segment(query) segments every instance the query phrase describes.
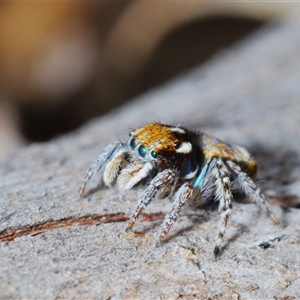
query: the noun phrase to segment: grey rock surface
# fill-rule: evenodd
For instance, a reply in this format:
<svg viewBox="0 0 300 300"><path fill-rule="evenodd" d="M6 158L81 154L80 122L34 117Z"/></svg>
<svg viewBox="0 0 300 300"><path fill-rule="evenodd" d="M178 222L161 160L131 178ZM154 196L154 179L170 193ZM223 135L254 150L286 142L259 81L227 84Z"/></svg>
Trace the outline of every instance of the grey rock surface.
<svg viewBox="0 0 300 300"><path fill-rule="evenodd" d="M0 238L0 299L7 299L192 299L300 299L300 213L299 209L300 185L300 30L299 13L282 23L270 25L235 47L219 55L205 65L155 90L150 91L123 107L87 125L77 132L47 143L32 145L10 156L0 164ZM106 145L117 139L126 140L129 130L145 123L157 120L201 129L226 141L245 146L254 154L260 165L258 183L274 203L281 204L285 209L273 204L274 211L287 225L283 228L277 226L254 205L238 195L224 240L224 247L221 257L215 258L212 253L219 224L219 216L215 206L196 209L185 206L180 218L173 227L166 242L160 247L155 247L161 214L155 215L157 219L139 222L132 233L125 233L126 221L119 217L120 222L110 222L112 214L121 213L128 215L135 210L135 200L141 192L141 188L122 195L116 188L97 190L97 179L90 184L88 196L79 200L77 193L85 170ZM172 204L166 200L156 200L146 210L147 214L166 213ZM90 216L98 216L108 219L107 223L93 222L83 224L79 221ZM16 238L4 239L5 233L14 233ZM30 235L39 224L43 228Z"/></svg>

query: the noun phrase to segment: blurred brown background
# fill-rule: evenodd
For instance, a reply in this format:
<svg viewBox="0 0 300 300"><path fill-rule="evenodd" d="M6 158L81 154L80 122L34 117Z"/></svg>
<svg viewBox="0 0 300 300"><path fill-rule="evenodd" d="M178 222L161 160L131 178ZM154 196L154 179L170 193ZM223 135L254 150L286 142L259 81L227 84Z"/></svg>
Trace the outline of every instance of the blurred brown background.
<svg viewBox="0 0 300 300"><path fill-rule="evenodd" d="M103 114L139 94L170 79L178 74L204 62L223 49L232 45L272 20L277 22L293 8L293 4L287 3L199 2L108 2L90 3L78 2L52 3L48 2L30 3L5 2L0 5L0 158L28 142L45 141L76 128L92 117Z"/></svg>

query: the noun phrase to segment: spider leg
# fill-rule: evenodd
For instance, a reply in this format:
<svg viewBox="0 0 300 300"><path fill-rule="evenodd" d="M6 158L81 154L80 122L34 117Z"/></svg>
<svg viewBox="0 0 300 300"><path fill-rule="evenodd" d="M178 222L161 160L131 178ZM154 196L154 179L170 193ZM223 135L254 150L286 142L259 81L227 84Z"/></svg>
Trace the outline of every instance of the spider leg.
<svg viewBox="0 0 300 300"><path fill-rule="evenodd" d="M90 179L108 162L117 154L114 153L123 152L125 147L125 144L122 143L118 141L116 142L111 144L107 146L98 158L92 163L90 167L87 171L84 177L83 181L79 190L79 196L81 197L84 195L86 187Z"/></svg>
<svg viewBox="0 0 300 300"><path fill-rule="evenodd" d="M241 170L241 169L238 165L231 161L227 161L228 166L232 169L236 176L239 184L243 191L251 200L255 201L257 205L263 209L268 214L275 224L279 224L280 222L279 221L270 210L268 202L265 195L263 194L261 190L247 174Z"/></svg>
<svg viewBox="0 0 300 300"><path fill-rule="evenodd" d="M138 205L134 214L131 216L127 226L126 231L128 231L133 228L134 225L137 218L141 215L143 211L152 201L155 196L162 187L170 185L174 180L175 176L175 172L169 169L167 169L157 174L151 181L149 185L145 191L142 196L138 201Z"/></svg>
<svg viewBox="0 0 300 300"><path fill-rule="evenodd" d="M175 195L171 210L168 213L165 217L160 229L159 240L158 244L162 242L165 238L174 222L178 219L179 215L180 212L184 204L192 197L193 193L193 189L188 183L184 183L178 190Z"/></svg>
<svg viewBox="0 0 300 300"><path fill-rule="evenodd" d="M176 191L171 209L165 217L160 229L159 240L158 245L165 239L169 231L173 224L178 218L181 210L184 204L187 203L193 206L197 206L204 202L207 198L207 194L206 189L210 191L213 186L211 176L207 177L206 178L206 174L211 174L210 170L214 167L214 164L210 164L210 161L205 164L196 180L192 185L185 183Z"/></svg>
<svg viewBox="0 0 300 300"><path fill-rule="evenodd" d="M216 162L216 167L217 172L216 177L216 198L219 202L219 211L222 211L221 222L221 227L219 231L216 243L214 250L214 254L217 255L220 251L220 249L230 215L232 210L233 198L231 191L231 184L230 180L229 171L223 161L219 158L215 158Z"/></svg>

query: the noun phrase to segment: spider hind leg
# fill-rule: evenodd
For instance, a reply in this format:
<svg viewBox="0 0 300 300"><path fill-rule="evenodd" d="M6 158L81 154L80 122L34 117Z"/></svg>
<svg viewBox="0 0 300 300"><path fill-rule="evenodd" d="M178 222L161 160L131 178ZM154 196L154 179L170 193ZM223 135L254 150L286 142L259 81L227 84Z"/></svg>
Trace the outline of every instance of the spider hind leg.
<svg viewBox="0 0 300 300"><path fill-rule="evenodd" d="M235 174L238 181L238 183L244 193L260 207L266 212L275 224L280 224L280 222L275 216L272 212L270 208L267 200L265 195L263 194L261 190L247 174L241 170L240 166L239 166L235 163L231 161L228 161L227 163L229 167Z"/></svg>

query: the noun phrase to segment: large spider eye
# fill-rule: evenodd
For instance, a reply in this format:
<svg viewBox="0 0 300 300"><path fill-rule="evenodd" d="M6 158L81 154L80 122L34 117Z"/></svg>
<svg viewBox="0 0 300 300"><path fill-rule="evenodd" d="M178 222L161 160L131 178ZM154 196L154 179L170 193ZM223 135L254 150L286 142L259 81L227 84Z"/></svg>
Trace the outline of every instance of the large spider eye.
<svg viewBox="0 0 300 300"><path fill-rule="evenodd" d="M150 153L153 158L157 158L157 151L156 153L153 149L151 152L152 153Z"/></svg>
<svg viewBox="0 0 300 300"><path fill-rule="evenodd" d="M134 138L132 138L130 142L130 146L133 150L137 145L137 144Z"/></svg>
<svg viewBox="0 0 300 300"><path fill-rule="evenodd" d="M141 145L138 149L138 152L141 157L145 157L147 151L145 147Z"/></svg>

